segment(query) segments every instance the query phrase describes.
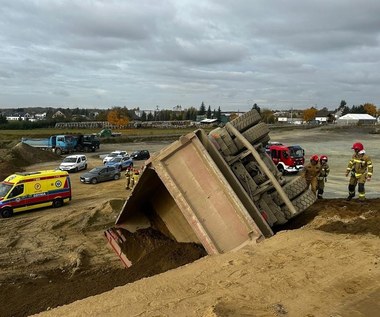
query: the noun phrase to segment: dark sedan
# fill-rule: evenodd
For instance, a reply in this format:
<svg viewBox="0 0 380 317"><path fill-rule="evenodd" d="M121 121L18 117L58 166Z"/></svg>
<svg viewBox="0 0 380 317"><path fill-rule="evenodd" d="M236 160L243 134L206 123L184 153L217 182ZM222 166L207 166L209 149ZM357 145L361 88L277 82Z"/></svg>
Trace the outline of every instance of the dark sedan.
<svg viewBox="0 0 380 317"><path fill-rule="evenodd" d="M133 160L146 160L150 158L150 154L148 150L139 150L132 152L130 156Z"/></svg>

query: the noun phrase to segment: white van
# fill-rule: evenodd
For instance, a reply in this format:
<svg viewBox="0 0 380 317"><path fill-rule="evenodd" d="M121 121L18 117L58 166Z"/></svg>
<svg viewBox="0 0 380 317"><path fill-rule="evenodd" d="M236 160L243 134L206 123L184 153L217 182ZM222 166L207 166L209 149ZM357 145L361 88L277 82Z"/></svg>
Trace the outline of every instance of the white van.
<svg viewBox="0 0 380 317"><path fill-rule="evenodd" d="M86 170L87 168L87 157L84 155L71 155L66 157L60 165L59 168L61 170L71 172L76 172L80 170Z"/></svg>

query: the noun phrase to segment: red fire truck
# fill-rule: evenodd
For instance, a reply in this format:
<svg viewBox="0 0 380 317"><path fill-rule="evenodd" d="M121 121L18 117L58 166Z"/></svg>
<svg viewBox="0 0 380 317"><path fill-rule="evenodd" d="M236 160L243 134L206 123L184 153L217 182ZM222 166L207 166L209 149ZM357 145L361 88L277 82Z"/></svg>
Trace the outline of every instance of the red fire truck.
<svg viewBox="0 0 380 317"><path fill-rule="evenodd" d="M266 153L270 156L280 172L285 173L297 173L303 169L304 165L304 160L305 152L303 148L298 145L294 145L288 146L278 142L271 142L266 147Z"/></svg>

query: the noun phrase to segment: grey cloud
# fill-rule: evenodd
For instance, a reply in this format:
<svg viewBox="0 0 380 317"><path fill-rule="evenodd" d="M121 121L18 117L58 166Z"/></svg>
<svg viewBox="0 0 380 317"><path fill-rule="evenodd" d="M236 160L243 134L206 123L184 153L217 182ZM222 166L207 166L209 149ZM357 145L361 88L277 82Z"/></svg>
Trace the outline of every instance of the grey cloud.
<svg viewBox="0 0 380 317"><path fill-rule="evenodd" d="M143 1L121 0L64 0L23 0L0 1L0 41L0 81L7 93L2 93L3 103L25 106L45 103L70 106L87 105L107 106L114 105L131 105L149 108L159 105L168 106L179 104L198 106L203 99L214 105L247 109L256 101L268 105L307 107L311 105L336 105L342 99L351 102L369 101L379 104L380 94L376 91L380 83L379 70L380 2L373 0L358 1L354 0L286 1L212 0L197 2L186 0Z"/></svg>

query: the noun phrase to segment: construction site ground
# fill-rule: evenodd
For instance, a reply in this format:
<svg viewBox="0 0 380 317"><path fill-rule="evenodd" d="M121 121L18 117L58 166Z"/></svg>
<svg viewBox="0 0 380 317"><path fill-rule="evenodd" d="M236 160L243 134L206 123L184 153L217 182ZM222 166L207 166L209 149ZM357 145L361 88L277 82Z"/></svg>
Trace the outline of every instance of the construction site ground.
<svg viewBox="0 0 380 317"><path fill-rule="evenodd" d="M113 225L122 205L129 194L124 185L124 179L91 185L79 183L80 172L71 174L73 198L69 204L59 209L47 208L0 220L0 299L0 316L27 316L39 313L43 316L199 316L205 317L246 316L377 316L380 309L380 178L377 174L377 168L380 164L379 134L362 133L359 129L354 131L313 130L270 132L271 139L289 144L300 144L306 151L307 157L314 153L329 155L331 172L326 185L325 199L318 201L304 213L277 230L275 236L258 244L252 243L237 251L217 256L205 256L203 248L195 246L178 246L171 244L127 270L123 268L118 258L108 246L102 231ZM352 153L351 146L354 141L362 141L373 160L375 171L373 179L366 184L368 198L366 202L346 201L348 179L344 175L347 163ZM22 169L29 171L56 168L62 160L47 152L41 152L17 144L10 155L3 148L0 173L13 173L15 155L24 162ZM147 148L152 154L170 142L153 143L113 144L102 145L100 152L89 153L89 168L102 164L99 155L120 149L130 151Z"/></svg>

